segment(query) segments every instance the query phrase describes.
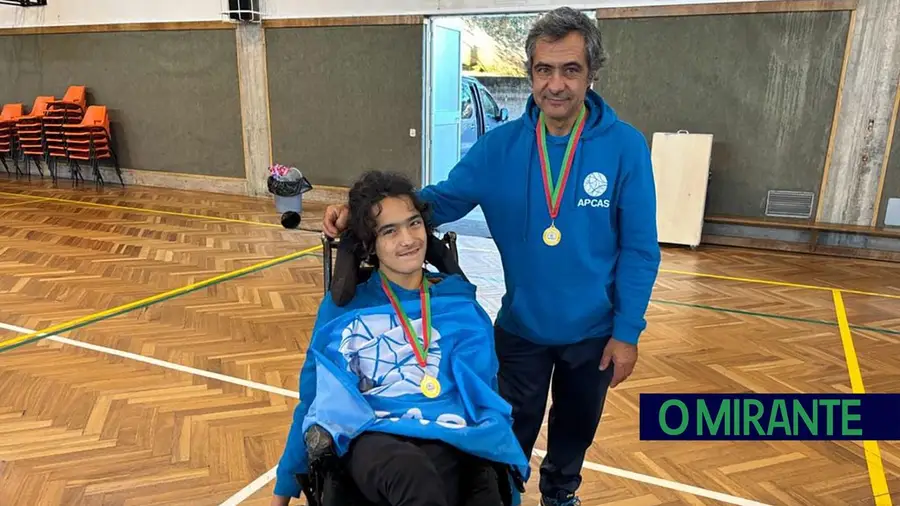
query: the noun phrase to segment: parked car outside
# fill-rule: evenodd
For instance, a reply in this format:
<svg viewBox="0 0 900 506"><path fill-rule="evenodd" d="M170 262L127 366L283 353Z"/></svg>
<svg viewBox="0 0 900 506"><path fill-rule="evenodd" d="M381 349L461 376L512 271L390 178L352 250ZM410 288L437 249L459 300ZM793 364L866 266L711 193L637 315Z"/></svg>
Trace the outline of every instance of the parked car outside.
<svg viewBox="0 0 900 506"><path fill-rule="evenodd" d="M487 132L493 129L509 120L509 114L508 109L500 107L488 89L475 78L470 76L463 76L461 82L461 136L460 157L464 156L476 141Z"/></svg>

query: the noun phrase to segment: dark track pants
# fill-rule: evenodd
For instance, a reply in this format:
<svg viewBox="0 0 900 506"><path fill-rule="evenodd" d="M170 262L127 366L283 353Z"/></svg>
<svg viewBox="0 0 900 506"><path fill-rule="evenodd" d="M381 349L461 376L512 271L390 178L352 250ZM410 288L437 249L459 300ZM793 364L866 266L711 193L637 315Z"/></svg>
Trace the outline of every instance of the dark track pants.
<svg viewBox="0 0 900 506"><path fill-rule="evenodd" d="M501 503L497 477L489 466L482 465L481 461L441 442L419 440L375 432L366 432L354 440L348 452L348 472L368 501L381 505L400 506L461 506L463 499L466 506L495 506Z"/></svg>
<svg viewBox="0 0 900 506"><path fill-rule="evenodd" d="M569 346L547 346L537 345L495 326L496 349L499 361L499 393L513 406L514 431L525 453L530 456L541 428L549 392L553 392L548 424L548 443L547 454L541 466L539 488L543 496L554 498L574 494L581 484L581 469L586 451L592 442L599 423L613 371L612 364L604 371L598 370L603 351L610 338L590 339Z"/></svg>

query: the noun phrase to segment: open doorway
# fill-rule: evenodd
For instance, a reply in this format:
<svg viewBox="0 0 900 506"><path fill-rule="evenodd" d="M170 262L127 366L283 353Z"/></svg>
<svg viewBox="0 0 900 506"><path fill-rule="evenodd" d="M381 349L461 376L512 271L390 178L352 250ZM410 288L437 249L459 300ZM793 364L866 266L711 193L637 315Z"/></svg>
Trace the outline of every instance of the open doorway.
<svg viewBox="0 0 900 506"><path fill-rule="evenodd" d="M450 171L478 139L494 128L521 116L531 92L531 85L525 70L525 43L529 29L539 16L539 12L458 16L437 16L429 18L426 31L425 72L425 151L423 182L430 185L446 179ZM476 208L463 219L446 227L464 235L490 237L480 208Z"/></svg>

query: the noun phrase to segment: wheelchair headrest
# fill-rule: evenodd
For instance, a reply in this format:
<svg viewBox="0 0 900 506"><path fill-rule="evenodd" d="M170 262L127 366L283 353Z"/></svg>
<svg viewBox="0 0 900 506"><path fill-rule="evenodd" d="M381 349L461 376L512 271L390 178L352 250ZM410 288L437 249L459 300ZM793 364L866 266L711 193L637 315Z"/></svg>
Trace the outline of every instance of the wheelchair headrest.
<svg viewBox="0 0 900 506"><path fill-rule="evenodd" d="M338 244L330 287L331 296L335 304L339 306L345 306L354 296L357 285L368 280L374 270L374 266L365 265L366 259L357 239L349 233L344 233ZM467 280L455 257L454 253L448 245L438 237L429 234L426 244L426 252L425 261L443 274L459 275Z"/></svg>

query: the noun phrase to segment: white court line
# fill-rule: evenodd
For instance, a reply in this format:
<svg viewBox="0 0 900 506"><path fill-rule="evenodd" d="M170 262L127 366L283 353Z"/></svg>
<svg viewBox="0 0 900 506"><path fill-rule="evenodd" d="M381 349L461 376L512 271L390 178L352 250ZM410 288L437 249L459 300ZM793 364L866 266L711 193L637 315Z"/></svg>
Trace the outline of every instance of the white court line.
<svg viewBox="0 0 900 506"><path fill-rule="evenodd" d="M115 349L74 340L55 335L51 335L45 338L53 341L99 352L130 359L179 371L265 391L298 399L298 392L190 367ZM762 503L705 489L634 472L585 461L583 468L628 479L713 499L727 503L742 506L771 506ZM235 506L263 487L275 478L275 467L255 480L220 506ZM0 322L0 328L23 334L29 334L37 331ZM547 453L542 450L534 449L532 454L542 457Z"/></svg>
<svg viewBox="0 0 900 506"><path fill-rule="evenodd" d="M220 506L235 506L239 504L267 485L271 481L276 477L277 465L259 477L230 498L220 504Z"/></svg>
<svg viewBox="0 0 900 506"><path fill-rule="evenodd" d="M678 491L713 499L727 503L743 506L772 506L766 504L697 487L638 473L591 462L585 461L582 467L595 471L649 484L667 488ZM532 452L535 456L544 457L546 452L535 448Z"/></svg>
<svg viewBox="0 0 900 506"><path fill-rule="evenodd" d="M74 340L55 335L44 338L49 340L78 347L159 366L178 371L234 384L246 387L265 391L276 394L299 399L299 393L294 391L269 385L182 365L112 348L92 344ZM0 322L0 328L13 331L22 334L29 334L37 331Z"/></svg>

